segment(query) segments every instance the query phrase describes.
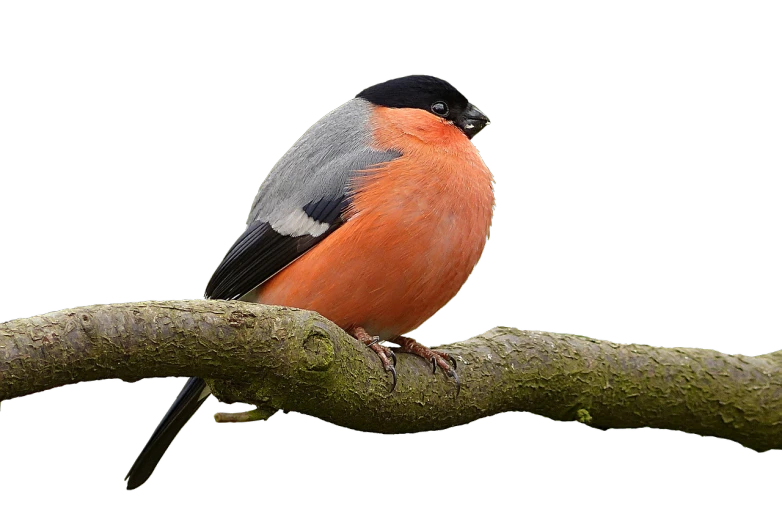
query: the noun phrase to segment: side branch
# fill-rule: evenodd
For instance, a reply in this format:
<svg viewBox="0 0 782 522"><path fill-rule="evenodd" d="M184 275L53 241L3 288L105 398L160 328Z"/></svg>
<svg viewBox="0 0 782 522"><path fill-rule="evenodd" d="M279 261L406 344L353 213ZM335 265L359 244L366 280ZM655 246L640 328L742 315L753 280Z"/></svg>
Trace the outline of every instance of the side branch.
<svg viewBox="0 0 782 522"><path fill-rule="evenodd" d="M393 433L442 429L505 411L528 411L559 420L577 420L598 428L656 427L727 438L759 451L782 447L782 351L756 357L724 354L709 350L623 345L578 336L497 328L464 342L438 347L456 356L463 387L458 398L452 381L431 373L431 366L420 358L399 356L397 389L389 394L390 381L373 353L315 312L237 302L213 301L172 301L89 306L0 323L0 401L76 382L112 378L134 381L145 377L198 376L205 378L221 401L255 404L261 413L247 418L264 418L277 409L297 411L358 430Z"/></svg>

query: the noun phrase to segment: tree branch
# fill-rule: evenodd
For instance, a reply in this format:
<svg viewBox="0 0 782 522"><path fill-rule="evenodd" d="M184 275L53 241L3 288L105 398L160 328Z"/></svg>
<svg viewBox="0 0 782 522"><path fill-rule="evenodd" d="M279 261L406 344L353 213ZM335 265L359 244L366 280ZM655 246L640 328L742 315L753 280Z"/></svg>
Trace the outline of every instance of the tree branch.
<svg viewBox="0 0 782 522"><path fill-rule="evenodd" d="M558 420L577 420L600 429L646 427L664 428L730 439L759 451L782 448L782 351L756 357L729 355L710 350L623 345L578 336L498 328L463 342L440 347L456 357L463 388L457 398L453 381L432 371L429 362L403 354L399 356L397 389L389 394L390 376L383 371L376 356L336 326L314 312L231 301L171 301L88 306L0 323L0 401L76 382L112 378L134 381L145 377L196 376L206 378L221 401L254 404L259 409L246 415L231 414L220 419L226 421L262 419L279 409L297 411L358 430L393 433L443 429L505 411L528 411Z"/></svg>

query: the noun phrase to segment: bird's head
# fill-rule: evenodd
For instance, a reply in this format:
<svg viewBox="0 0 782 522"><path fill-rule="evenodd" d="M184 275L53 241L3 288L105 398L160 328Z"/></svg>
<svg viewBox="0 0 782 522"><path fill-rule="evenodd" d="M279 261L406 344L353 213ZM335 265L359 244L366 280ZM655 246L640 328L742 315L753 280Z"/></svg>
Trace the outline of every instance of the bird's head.
<svg viewBox="0 0 782 522"><path fill-rule="evenodd" d="M452 123L462 130L466 136L470 139L491 122L489 118L468 101L460 92L447 82L436 77L421 75L413 75L387 81L368 88L358 94L356 98L361 98L377 105L392 108L399 108L420 109Z"/></svg>

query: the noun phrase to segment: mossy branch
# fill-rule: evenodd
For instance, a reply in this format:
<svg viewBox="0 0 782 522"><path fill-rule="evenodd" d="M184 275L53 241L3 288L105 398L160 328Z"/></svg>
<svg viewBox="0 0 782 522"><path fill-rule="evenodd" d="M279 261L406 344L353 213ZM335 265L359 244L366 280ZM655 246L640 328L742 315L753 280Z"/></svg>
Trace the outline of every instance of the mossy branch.
<svg viewBox="0 0 782 522"><path fill-rule="evenodd" d="M727 438L759 451L782 447L782 351L756 357L724 354L709 350L623 345L578 336L498 328L466 341L438 348L455 355L462 384L461 393L456 398L454 383L440 373L433 375L429 362L403 354L399 356L397 389L389 394L390 376L383 371L375 354L315 312L237 302L213 301L171 301L88 306L0 323L0 401L71 383L111 378L133 381L146 377L199 376L207 379L220 401L252 403L259 409L245 416L228 415L224 421L266 418L277 409L297 411L358 430L392 433L442 429L505 411L528 411L558 420L576 420L598 428L656 427Z"/></svg>

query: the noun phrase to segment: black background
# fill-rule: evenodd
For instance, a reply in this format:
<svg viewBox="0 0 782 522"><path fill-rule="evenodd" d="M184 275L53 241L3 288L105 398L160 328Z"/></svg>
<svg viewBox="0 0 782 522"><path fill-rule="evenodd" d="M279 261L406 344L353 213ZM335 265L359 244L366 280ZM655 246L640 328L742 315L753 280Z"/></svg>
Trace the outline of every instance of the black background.
<svg viewBox="0 0 782 522"><path fill-rule="evenodd" d="M489 145L489 159L503 178L504 208L497 211L497 246L463 301L467 311L444 313L426 334L426 342L437 343L442 335L470 335L491 320L519 320L522 326L563 326L592 328L592 335L654 335L658 343L723 343L735 351L763 351L777 341L775 313L480 311L480 304L637 303L774 303L771 290L776 273L771 253L775 217L689 217L684 209L675 216L593 216L594 211L542 211L546 208L769 208L775 203L743 159L748 152L731 120L737 115L718 111L709 102L716 94L708 71L592 64L586 68L559 62L556 70L512 71L487 74L483 68L448 72L459 88L468 88L496 115L496 125L480 139ZM136 61L129 57L120 65L69 65L43 85L31 85L29 115L19 122L14 144L20 161L8 172L3 209L5 247L3 254L5 311L39 311L44 303L85 303L88 295L194 295L240 224L240 214L266 162L312 115L367 80L382 79L383 71L359 71L341 61L328 70L281 71L224 59ZM90 490L95 496L118 494L122 474L153 419L167 404L172 385L81 384L78 393L51 392L44 401L12 401L0 421L3 448L15 448L3 465L22 481L52 480L60 492ZM603 458L735 456L736 446L713 439L702 440L675 433L599 433L568 425L547 424L528 416L507 416L461 431L432 434L439 446L364 449L384 468L411 463L434 474L470 469L459 453L474 447L487 463L565 464L595 454ZM347 444L352 433L303 422L300 417L276 417L272 424L221 430L202 421L175 446L175 455L144 495L169 496L192 491L207 481L228 493L250 487L254 465L261 474L275 458L295 467L329 470L333 459L361 451Z"/></svg>

